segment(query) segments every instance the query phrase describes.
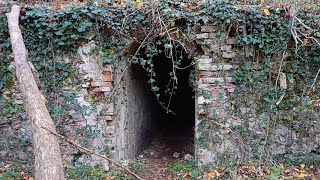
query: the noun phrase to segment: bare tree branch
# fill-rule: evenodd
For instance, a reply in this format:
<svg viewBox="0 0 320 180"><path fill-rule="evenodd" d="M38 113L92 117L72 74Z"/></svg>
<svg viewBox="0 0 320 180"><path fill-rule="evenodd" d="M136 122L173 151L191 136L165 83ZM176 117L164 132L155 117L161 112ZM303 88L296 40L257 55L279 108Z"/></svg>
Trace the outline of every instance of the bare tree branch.
<svg viewBox="0 0 320 180"><path fill-rule="evenodd" d="M104 155L97 153L90 149L88 149L79 145L70 139L67 138L57 133L50 130L45 127L41 127L46 130L52 134L60 138L64 141L72 145L77 149L83 153L88 154L92 154L102 158L105 159L111 163L116 165L122 169L126 171L135 177L140 180L145 180L139 176L126 167L116 162L112 159Z"/></svg>

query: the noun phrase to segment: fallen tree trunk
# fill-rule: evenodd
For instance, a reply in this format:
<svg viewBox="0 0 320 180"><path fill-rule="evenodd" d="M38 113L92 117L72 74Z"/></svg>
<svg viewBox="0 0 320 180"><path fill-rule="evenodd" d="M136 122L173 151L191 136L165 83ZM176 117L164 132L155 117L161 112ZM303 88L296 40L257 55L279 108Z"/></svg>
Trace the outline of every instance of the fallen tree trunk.
<svg viewBox="0 0 320 180"><path fill-rule="evenodd" d="M33 131L33 142L35 161L35 180L65 180L60 149L57 137L51 133L42 128L43 126L53 132L56 132L55 127L45 104L45 98L39 90L29 65L27 52L19 26L20 7L16 5L13 5L10 13L7 14L9 31L16 68L16 73L19 84L24 100L24 106L28 115L29 120L31 120Z"/></svg>

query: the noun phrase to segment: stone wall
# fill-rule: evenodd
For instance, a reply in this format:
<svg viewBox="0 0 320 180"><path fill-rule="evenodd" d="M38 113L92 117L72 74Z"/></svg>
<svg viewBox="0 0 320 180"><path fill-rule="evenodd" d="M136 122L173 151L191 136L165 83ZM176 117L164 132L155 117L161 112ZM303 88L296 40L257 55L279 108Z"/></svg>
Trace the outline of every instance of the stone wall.
<svg viewBox="0 0 320 180"><path fill-rule="evenodd" d="M265 113L255 114L257 105L241 108L241 112L244 116L235 115L231 98L235 92L234 72L239 65L235 60L237 55L236 38L225 35L216 38L215 26L204 26L201 33L197 34L197 44L201 46L204 53L195 57L197 77L195 132L195 154L200 165L207 164L215 165L223 162L255 160L259 157L267 157L266 151L273 156L290 156L311 155L318 158L320 151L320 122L318 116L307 110L301 111L301 117L312 115L306 125L302 123L299 129L278 123L270 132L270 117ZM72 139L103 154L110 154L115 160L120 160L134 157L149 140L149 133L153 125L151 120L155 115L152 110L151 102L154 98L150 91L145 91L147 87L147 77L139 71L144 71L135 67L127 67L127 62L121 59L117 65L106 64L102 65L98 63L101 53L93 41L78 48L76 59L77 80L81 83L75 87L70 84L64 88L64 92L76 92L76 106L69 110L69 119L63 121L64 127L60 130ZM32 143L31 128L24 112L0 116L0 132L3 137L0 140L0 162L16 160L24 162L31 159ZM104 160L83 155L79 157L79 152L66 144L62 144L63 159L69 164L77 159L84 163L97 164L103 164L108 170L108 163ZM3 98L9 98L8 94L14 94L14 104L22 105L21 97L15 85L8 91L3 94ZM272 136L272 142L266 142L266 137ZM90 137L84 136L87 131L91 133Z"/></svg>
<svg viewBox="0 0 320 180"><path fill-rule="evenodd" d="M237 55L232 49L232 44L222 43L220 41L227 38L224 36L217 38L215 34L215 27L205 26L201 28L202 34L197 34L197 42L205 53L196 57L197 62L197 85L196 108L196 126L195 131L196 157L200 165L203 164L217 164L227 159L234 159L242 156L242 146L236 136L230 128L230 125L226 121L229 115L228 112L231 106L228 99L228 95L234 92L235 85L233 84L232 73L235 67L230 62L230 60Z"/></svg>
<svg viewBox="0 0 320 180"><path fill-rule="evenodd" d="M197 63L197 85L196 108L196 152L196 156L199 164L210 164L214 165L237 161L253 161L258 159L287 158L310 158L314 160L319 160L320 156L319 140L320 134L320 122L317 113L306 109L301 111L298 121L309 119L304 123L303 128L292 127L292 125L278 122L274 122L267 112L257 113L258 104L254 103L249 107L244 106L240 108L240 113L236 114L234 106L231 99L235 94L235 88L241 86L235 83L235 71L239 66L239 58L237 58L236 37L230 37L224 33L219 37L215 35L216 30L214 26L207 25L201 28L201 33L197 35L197 42L202 48L205 53L196 57ZM278 112L280 115L287 112L284 110ZM253 66L254 70L260 70ZM311 118L305 118L310 114Z"/></svg>
<svg viewBox="0 0 320 180"><path fill-rule="evenodd" d="M103 154L114 153L115 149L114 137L116 128L113 122L115 118L113 105L113 101L106 102L106 97L109 97L111 91L113 80L113 68L111 64L107 64L103 65L99 64L101 53L93 40L92 41L78 48L77 54L69 57L56 57L61 61L71 61L76 62L74 66L76 73L76 77L73 81L79 84L75 84L70 82L65 85L61 94L57 94L56 104L60 106L64 105L69 116L64 119L59 118L54 122L58 128L60 133L65 135L69 138L84 146ZM13 161L33 164L32 147L32 129L31 124L23 110L21 94L19 93L17 83L7 91L3 93L2 98L12 98L14 105L18 105L22 108L13 114L9 113L4 116L0 117L0 132L2 136L0 143L0 163L9 163ZM91 156L82 154L67 143L61 142L61 146L63 159L69 166L75 165L79 162L94 166L99 164L104 166L105 169L109 169L107 161L96 156ZM62 94L75 94L70 99L64 101ZM6 97L7 93L11 97ZM5 105L1 104L2 108Z"/></svg>
<svg viewBox="0 0 320 180"><path fill-rule="evenodd" d="M151 136L154 125L154 121L153 120L156 115L153 106L154 96L150 90L149 84L146 83L148 79L146 72L138 65L132 65L128 67L128 62L124 61L119 64L117 71L118 71L117 78L117 83L119 78L123 79L122 80L116 90L115 99L115 104L117 117L115 121L117 125L117 133L115 140L117 143L117 155L113 157L118 160L130 158L133 158L142 152L143 148L145 148L151 140ZM125 74L122 74L123 70L128 68L125 72Z"/></svg>

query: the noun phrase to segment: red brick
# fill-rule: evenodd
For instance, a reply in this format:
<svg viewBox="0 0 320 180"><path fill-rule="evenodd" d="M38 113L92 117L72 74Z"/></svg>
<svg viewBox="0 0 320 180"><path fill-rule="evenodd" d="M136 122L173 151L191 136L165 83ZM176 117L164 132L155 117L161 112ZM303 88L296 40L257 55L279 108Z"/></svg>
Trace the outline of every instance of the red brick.
<svg viewBox="0 0 320 180"><path fill-rule="evenodd" d="M95 87L104 86L105 83L104 82L100 80L95 80L97 81L92 81L91 84L92 87Z"/></svg>
<svg viewBox="0 0 320 180"><path fill-rule="evenodd" d="M101 118L105 119L107 121L112 121L116 118L113 116L105 116Z"/></svg>
<svg viewBox="0 0 320 180"><path fill-rule="evenodd" d="M228 83L227 83L222 86L226 89L232 89L236 87L236 85Z"/></svg>
<svg viewBox="0 0 320 180"><path fill-rule="evenodd" d="M113 81L112 77L113 79L112 72L110 71L103 71L102 73L104 77L104 81L111 82Z"/></svg>

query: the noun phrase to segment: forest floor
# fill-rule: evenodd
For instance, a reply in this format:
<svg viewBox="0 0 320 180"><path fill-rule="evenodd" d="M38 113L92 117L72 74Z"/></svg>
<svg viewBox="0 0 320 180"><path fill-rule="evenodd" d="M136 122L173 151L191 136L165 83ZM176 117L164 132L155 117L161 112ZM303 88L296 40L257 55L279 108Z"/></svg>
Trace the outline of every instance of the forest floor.
<svg viewBox="0 0 320 180"><path fill-rule="evenodd" d="M128 167L140 177L146 180L209 180L232 179L238 180L253 179L285 180L289 179L320 180L320 164L313 161L304 160L297 162L282 162L276 163L271 161L260 165L253 163L241 163L237 162L213 168L203 168L200 170L193 159L194 148L193 139L185 136L177 137L159 135L151 141L150 145L134 160L127 163ZM106 173L102 167L80 166L82 167L70 168L66 168L66 179L71 180L89 180L93 179L110 180L132 180L136 179L126 172L114 166ZM33 180L32 167L24 167L20 165L12 164L7 164L4 166L0 167L0 180L14 179L29 180Z"/></svg>

